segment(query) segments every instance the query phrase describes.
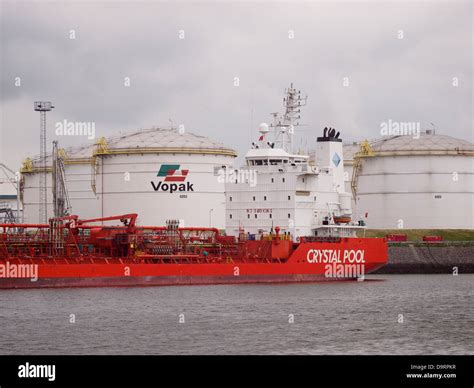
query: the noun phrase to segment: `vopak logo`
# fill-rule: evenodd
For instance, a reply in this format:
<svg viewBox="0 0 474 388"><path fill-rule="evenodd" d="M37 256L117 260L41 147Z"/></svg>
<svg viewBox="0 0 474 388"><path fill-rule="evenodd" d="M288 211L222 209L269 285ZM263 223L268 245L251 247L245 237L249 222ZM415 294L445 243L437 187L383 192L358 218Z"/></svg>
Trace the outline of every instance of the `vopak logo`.
<svg viewBox="0 0 474 388"><path fill-rule="evenodd" d="M189 181L185 183L163 183L166 182L183 182L186 180L189 170L181 169L180 171L180 165L162 164L157 174L158 177L164 177L164 179L156 184L156 183L152 181L151 184L155 191L160 191L172 193L177 191L181 192L185 192L194 191L193 186Z"/></svg>

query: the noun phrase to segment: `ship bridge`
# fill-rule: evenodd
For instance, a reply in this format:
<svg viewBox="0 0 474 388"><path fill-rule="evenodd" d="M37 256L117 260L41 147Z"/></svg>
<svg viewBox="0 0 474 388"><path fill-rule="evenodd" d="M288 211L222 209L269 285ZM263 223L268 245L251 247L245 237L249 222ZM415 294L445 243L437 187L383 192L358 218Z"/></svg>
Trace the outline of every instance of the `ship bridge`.
<svg viewBox="0 0 474 388"><path fill-rule="evenodd" d="M246 165L250 167L259 166L284 165L307 165L309 161L309 156L301 155L294 155L289 153L282 149L266 148L260 148L256 149L250 149L247 153L245 157Z"/></svg>

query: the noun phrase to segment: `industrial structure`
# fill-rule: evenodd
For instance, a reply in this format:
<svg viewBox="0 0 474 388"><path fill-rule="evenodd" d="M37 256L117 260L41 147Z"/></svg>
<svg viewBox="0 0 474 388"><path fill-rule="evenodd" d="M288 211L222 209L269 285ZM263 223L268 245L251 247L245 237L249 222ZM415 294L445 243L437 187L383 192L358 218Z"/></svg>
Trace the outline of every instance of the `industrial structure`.
<svg viewBox="0 0 474 388"><path fill-rule="evenodd" d="M64 160L67 158L64 150L58 148L58 142L53 140L52 163L52 185L53 207L53 211L54 217L63 217L68 215L72 209L67 188Z"/></svg>
<svg viewBox="0 0 474 388"><path fill-rule="evenodd" d="M445 135L438 135L432 130L426 130L417 138L408 135L388 136L369 141L356 142L344 145L346 189L353 193L353 209L357 215L364 217L369 228L384 229L474 229L474 144L468 141Z"/></svg>
<svg viewBox="0 0 474 388"><path fill-rule="evenodd" d="M46 112L54 107L48 102L35 102L35 108L41 115L40 156L24 161L21 171L21 181L15 186L20 195L9 199L10 205L0 207L3 219L20 218L29 223L45 223L48 218L77 214L87 218L105 217L110 214L137 212L143 224L162 225L169 219L179 219L182 225L203 225L226 229L227 234L236 234L243 225L252 234L264 233L279 225L283 233L299 236L332 233L344 235L365 224L371 229L474 229L474 146L471 142L426 130L416 137L411 135L385 136L377 139L343 144L339 133L329 127L315 142L315 151L304 154L293 151L293 134L299 123L301 107L306 104L306 98L291 85L286 91L283 114L273 113L274 123L261 125L259 137L245 156L245 167L234 170L235 151L208 138L172 129L150 128L107 138L102 137L95 142L62 150L55 143L52 154L46 153ZM15 200L19 203L15 207L10 204ZM20 208L21 200L23 212L14 210Z"/></svg>
<svg viewBox="0 0 474 388"><path fill-rule="evenodd" d="M108 138L101 138L94 143L56 151L55 156L48 154L45 159L38 158L26 159L21 170L22 176L22 196L26 223L39 223L39 192L41 172L46 170L47 188L48 217L54 217L54 191L57 199L56 204L63 209L56 212L80 214L85 218L105 217L106 215L139 212L141 224L164 225L167 219L180 219L183 225L210 225L224 229L225 209L224 183L220 181L217 172L223 167L232 167L236 155L235 151L206 137L171 129L150 128ZM53 180L53 167L56 172Z"/></svg>
<svg viewBox="0 0 474 388"><path fill-rule="evenodd" d="M20 180L19 174L15 172L3 163L0 163L0 221L17 222L22 222L22 213L20 201Z"/></svg>

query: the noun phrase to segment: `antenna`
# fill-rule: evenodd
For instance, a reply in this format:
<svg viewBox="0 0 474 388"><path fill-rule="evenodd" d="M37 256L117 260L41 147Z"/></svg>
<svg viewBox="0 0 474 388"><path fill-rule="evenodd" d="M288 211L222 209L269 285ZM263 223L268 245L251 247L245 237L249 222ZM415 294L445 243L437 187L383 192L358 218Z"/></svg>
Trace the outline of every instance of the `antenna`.
<svg viewBox="0 0 474 388"><path fill-rule="evenodd" d="M39 173L39 223L47 224L47 198L46 181L47 177L46 170L46 112L51 111L54 107L51 102L45 102L42 101L38 102L34 102L34 110L40 112L40 150Z"/></svg>
<svg viewBox="0 0 474 388"><path fill-rule="evenodd" d="M275 143L277 144L286 151L292 153L293 151L293 139L295 127L300 126L300 122L295 121L300 119L301 107L306 106L307 100L307 96L301 97L301 91L297 90L293 87L293 83L291 83L289 88L285 89L285 96L283 99L283 105L285 109L284 114L278 118L278 113L271 113L274 122L271 126L275 132Z"/></svg>

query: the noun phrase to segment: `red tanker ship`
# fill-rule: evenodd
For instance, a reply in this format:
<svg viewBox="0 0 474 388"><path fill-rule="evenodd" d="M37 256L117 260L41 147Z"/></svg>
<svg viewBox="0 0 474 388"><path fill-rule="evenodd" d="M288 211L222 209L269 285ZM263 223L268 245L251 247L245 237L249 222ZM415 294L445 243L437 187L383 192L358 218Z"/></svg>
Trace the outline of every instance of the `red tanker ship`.
<svg viewBox="0 0 474 388"><path fill-rule="evenodd" d="M355 279L373 271L387 263L387 244L386 239L346 237L300 237L298 242L292 241L291 236L279 234L279 228L258 240L249 240L243 231L238 237L221 235L216 228L180 228L177 221L168 221L165 227L136 226L136 213L118 216L88 220L81 220L76 216L52 218L49 224L0 224L0 289L16 288L67 287L180 285L209 284L308 282L324 280ZM103 225L112 221L121 221L121 226Z"/></svg>

